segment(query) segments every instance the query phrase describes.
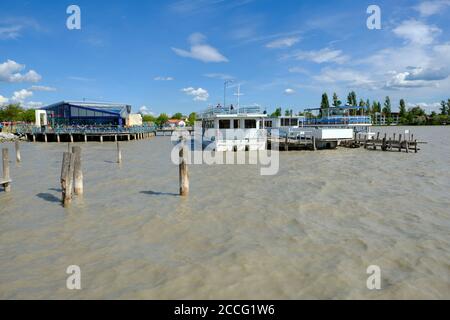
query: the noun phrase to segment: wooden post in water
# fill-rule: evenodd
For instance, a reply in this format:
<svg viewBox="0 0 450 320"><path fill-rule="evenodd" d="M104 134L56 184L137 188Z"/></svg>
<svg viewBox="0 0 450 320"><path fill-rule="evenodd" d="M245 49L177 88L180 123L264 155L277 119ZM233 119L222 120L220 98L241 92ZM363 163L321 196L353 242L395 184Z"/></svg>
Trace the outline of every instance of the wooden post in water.
<svg viewBox="0 0 450 320"><path fill-rule="evenodd" d="M21 162L21 158L20 145L19 141L15 141L15 146L16 158L16 162L19 163Z"/></svg>
<svg viewBox="0 0 450 320"><path fill-rule="evenodd" d="M286 133L285 144L284 149L285 151L289 151L289 147L288 143L289 143L288 137L288 133Z"/></svg>
<svg viewBox="0 0 450 320"><path fill-rule="evenodd" d="M117 141L117 163L121 164L122 162L122 153L120 147L119 141Z"/></svg>
<svg viewBox="0 0 450 320"><path fill-rule="evenodd" d="M72 146L72 151L74 158L74 192L77 195L83 195L83 176L81 162L81 147L75 146L73 148Z"/></svg>
<svg viewBox="0 0 450 320"><path fill-rule="evenodd" d="M316 139L314 135L312 138L313 146L313 151L317 151Z"/></svg>
<svg viewBox="0 0 450 320"><path fill-rule="evenodd" d="M409 153L409 142L410 141L406 140L406 135L405 137L405 143L404 141L405 144L406 152Z"/></svg>
<svg viewBox="0 0 450 320"><path fill-rule="evenodd" d="M400 153L402 150L402 134L399 134L399 147L398 148Z"/></svg>
<svg viewBox="0 0 450 320"><path fill-rule="evenodd" d="M416 154L418 152L417 145L417 140L415 140L414 143L414 150Z"/></svg>
<svg viewBox="0 0 450 320"><path fill-rule="evenodd" d="M3 172L3 179L2 179L4 190L5 192L9 192L11 191L11 187L10 182L11 184L10 177L9 158L9 153L8 148L3 148L2 151Z"/></svg>
<svg viewBox="0 0 450 320"><path fill-rule="evenodd" d="M73 184L74 166L74 155L69 152L64 152L63 157L61 175L62 200L63 206L66 207L71 203L72 199Z"/></svg>
<svg viewBox="0 0 450 320"><path fill-rule="evenodd" d="M189 176L185 152L185 142L184 139L181 143L181 148L179 154L180 159L179 170L180 195L181 196L188 196L189 194Z"/></svg>
<svg viewBox="0 0 450 320"><path fill-rule="evenodd" d="M382 142L382 151L386 151L387 149L387 134L385 134Z"/></svg>

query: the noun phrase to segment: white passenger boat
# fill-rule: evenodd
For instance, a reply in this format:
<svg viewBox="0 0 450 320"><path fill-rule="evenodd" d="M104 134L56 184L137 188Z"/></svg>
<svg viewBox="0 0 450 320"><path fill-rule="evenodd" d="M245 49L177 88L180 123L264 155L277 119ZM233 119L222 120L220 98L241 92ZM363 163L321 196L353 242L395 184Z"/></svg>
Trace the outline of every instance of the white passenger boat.
<svg viewBox="0 0 450 320"><path fill-rule="evenodd" d="M264 126L264 121L267 117L266 113L261 111L260 106L254 106L233 108L232 106L226 108L218 106L216 107L210 107L206 110L198 115L197 118L202 123L203 133L203 145L213 150L221 152L228 151L245 151L266 150L267 146L267 131Z"/></svg>

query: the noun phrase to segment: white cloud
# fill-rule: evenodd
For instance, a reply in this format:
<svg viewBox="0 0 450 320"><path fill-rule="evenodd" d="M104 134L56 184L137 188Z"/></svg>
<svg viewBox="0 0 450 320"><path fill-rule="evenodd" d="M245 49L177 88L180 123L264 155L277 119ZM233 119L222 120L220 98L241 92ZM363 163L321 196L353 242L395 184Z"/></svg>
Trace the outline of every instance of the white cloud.
<svg viewBox="0 0 450 320"><path fill-rule="evenodd" d="M409 103L408 101L407 106L408 108L412 108L418 106L425 110L427 113L431 113L433 111L438 112L440 108L441 107L440 102L428 103L423 102L415 103Z"/></svg>
<svg viewBox="0 0 450 320"><path fill-rule="evenodd" d="M171 49L178 55L182 57L186 57L194 59L199 60L206 63L213 62L217 63L220 62L228 62L228 59L224 56L215 48L205 43L206 37L199 33L193 33L189 38L189 42L191 46L189 51L184 50L176 48Z"/></svg>
<svg viewBox="0 0 450 320"><path fill-rule="evenodd" d="M236 79L232 76L227 74L219 73L211 73L207 74L204 74L205 77L210 78L224 80L231 80Z"/></svg>
<svg viewBox="0 0 450 320"><path fill-rule="evenodd" d="M392 78L386 83L385 88L388 89L411 88L432 87L436 87L436 83L431 81L421 80L414 80L409 79L409 78L411 74L410 72L403 72L393 75Z"/></svg>
<svg viewBox="0 0 450 320"><path fill-rule="evenodd" d="M448 0L438 0L436 1L425 1L416 6L415 8L423 17L427 17L440 13L444 10L446 9L446 7L450 6L450 1Z"/></svg>
<svg viewBox="0 0 450 320"><path fill-rule="evenodd" d="M299 67L292 67L287 70L291 73L305 74L309 74L309 73L305 68Z"/></svg>
<svg viewBox="0 0 450 320"><path fill-rule="evenodd" d="M324 68L320 74L314 77L314 79L320 82L331 83L343 83L350 87L360 87L370 89L376 89L376 85L374 81L365 73L356 70L340 68L336 69L328 68Z"/></svg>
<svg viewBox="0 0 450 320"><path fill-rule="evenodd" d="M155 115L150 109L150 108L146 106L142 106L141 108L140 106L139 112L140 114L145 115L153 115L151 116Z"/></svg>
<svg viewBox="0 0 450 320"><path fill-rule="evenodd" d="M26 99L32 96L33 96L33 92L25 89L21 89L23 90L15 91L13 94L11 101L19 103L23 103Z"/></svg>
<svg viewBox="0 0 450 320"><path fill-rule="evenodd" d="M24 107L27 108L35 109L39 108L43 106L43 104L44 103L40 102L29 101L24 103Z"/></svg>
<svg viewBox="0 0 450 320"><path fill-rule="evenodd" d="M30 89L32 91L37 91L52 92L56 91L56 88L45 86L31 86Z"/></svg>
<svg viewBox="0 0 450 320"><path fill-rule="evenodd" d="M24 74L19 73L25 69L25 65L22 65L12 60L8 60L0 65L0 82L8 82L12 83L25 82L36 82L40 81L42 77L38 73L33 70L31 70Z"/></svg>
<svg viewBox="0 0 450 320"><path fill-rule="evenodd" d="M300 41L300 38L298 37L285 37L287 38L283 38L275 40L271 42L266 45L267 48L287 48L292 46Z"/></svg>
<svg viewBox="0 0 450 320"><path fill-rule="evenodd" d="M349 57L343 54L342 50L333 50L329 48L325 48L317 51L298 51L291 55L286 57L292 57L298 60L305 60L312 61L319 64L333 62L338 64L342 64L348 61Z"/></svg>
<svg viewBox="0 0 450 320"><path fill-rule="evenodd" d="M174 79L173 77L169 77L157 76L159 77L155 77L154 80L157 81L173 81Z"/></svg>
<svg viewBox="0 0 450 320"><path fill-rule="evenodd" d="M295 90L291 88L288 88L284 90L284 93L287 95L291 95L295 94Z"/></svg>
<svg viewBox="0 0 450 320"><path fill-rule="evenodd" d="M196 89L192 87L188 87L190 88L186 88L182 89L182 92L186 93L187 95L192 96L194 97L193 101L207 101L209 97L209 94L207 90L200 88Z"/></svg>
<svg viewBox="0 0 450 320"><path fill-rule="evenodd" d="M2 40L11 39L15 39L19 37L20 35L20 31L21 31L23 27L19 25L13 25L11 26L1 26L0 29L0 39Z"/></svg>
<svg viewBox="0 0 450 320"><path fill-rule="evenodd" d="M9 100L8 98L4 97L1 95L0 96L0 106L7 104L8 104Z"/></svg>
<svg viewBox="0 0 450 320"><path fill-rule="evenodd" d="M443 31L435 26L431 26L417 20L411 19L404 22L393 30L394 34L404 39L408 42L413 44L422 45L428 45L433 43L435 40L435 38Z"/></svg>

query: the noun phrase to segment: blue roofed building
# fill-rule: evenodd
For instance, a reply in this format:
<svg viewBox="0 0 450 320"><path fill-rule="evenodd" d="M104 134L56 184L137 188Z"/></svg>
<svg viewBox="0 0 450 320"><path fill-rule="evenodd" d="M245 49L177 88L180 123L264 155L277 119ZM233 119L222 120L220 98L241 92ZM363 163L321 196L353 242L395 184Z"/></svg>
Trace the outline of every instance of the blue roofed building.
<svg viewBox="0 0 450 320"><path fill-rule="evenodd" d="M54 126L61 125L92 125L107 126L105 125L115 126L134 125L129 123L131 118L133 118L131 113L132 109L130 105L125 104L111 103L66 101L62 101L43 108L41 108L41 112L45 112L48 125Z"/></svg>

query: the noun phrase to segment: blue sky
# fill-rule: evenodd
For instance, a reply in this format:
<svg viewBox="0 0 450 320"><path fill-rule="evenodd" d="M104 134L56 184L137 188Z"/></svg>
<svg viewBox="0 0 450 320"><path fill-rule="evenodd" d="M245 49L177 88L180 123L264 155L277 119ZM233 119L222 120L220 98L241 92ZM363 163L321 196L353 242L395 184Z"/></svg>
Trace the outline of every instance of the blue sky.
<svg viewBox="0 0 450 320"><path fill-rule="evenodd" d="M450 18L450 0L418 1L348 1L300 1L238 0L113 1L76 1L1 0L0 5L0 103L19 102L28 107L37 107L62 100L88 100L131 103L135 111L165 113L200 111L210 104L223 103L223 80L235 80L228 90L227 101L236 103L236 85L241 84L241 105L258 104L271 111L277 107L299 110L319 106L322 92L327 92L331 96L335 90L344 102L349 91L356 90L358 98L382 100L389 94L395 109L400 98L405 98L410 105L420 104L427 110L436 110L438 102L450 97ZM371 3L381 7L381 30L369 30L365 24L369 15L366 11ZM73 3L81 8L81 30L68 30L66 9Z"/></svg>

